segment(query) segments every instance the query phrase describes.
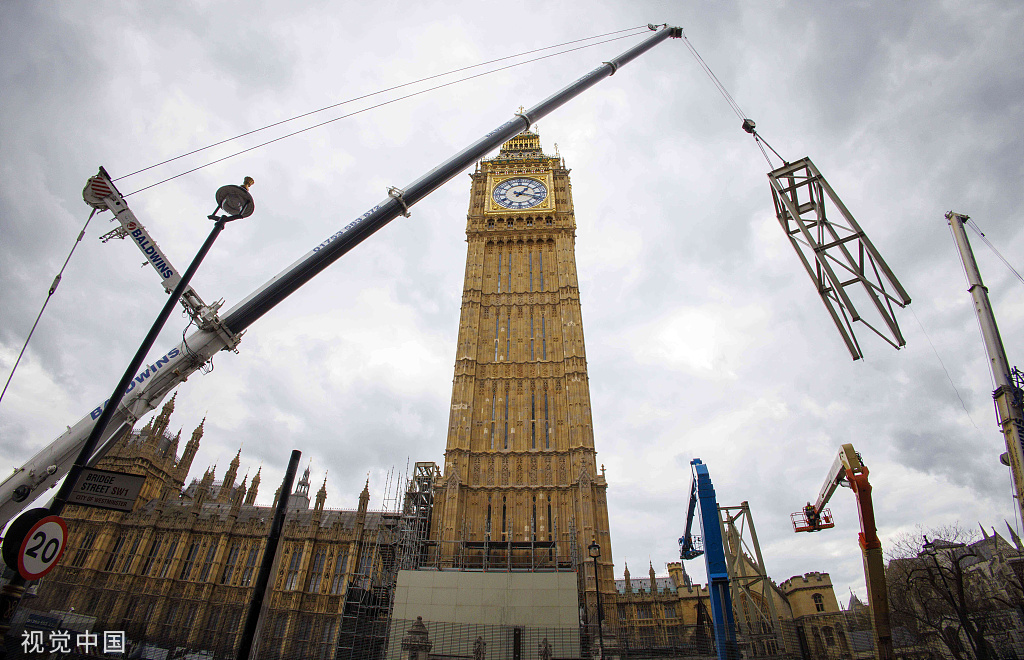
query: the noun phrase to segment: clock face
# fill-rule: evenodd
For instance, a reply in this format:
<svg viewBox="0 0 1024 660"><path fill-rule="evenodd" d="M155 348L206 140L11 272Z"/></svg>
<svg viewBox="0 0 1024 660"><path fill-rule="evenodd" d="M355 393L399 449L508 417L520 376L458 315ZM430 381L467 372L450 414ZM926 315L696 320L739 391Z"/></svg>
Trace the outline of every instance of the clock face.
<svg viewBox="0 0 1024 660"><path fill-rule="evenodd" d="M495 202L505 208L515 210L530 208L539 204L546 199L548 192L545 185L536 179L526 178L512 178L504 181L495 187L492 195Z"/></svg>

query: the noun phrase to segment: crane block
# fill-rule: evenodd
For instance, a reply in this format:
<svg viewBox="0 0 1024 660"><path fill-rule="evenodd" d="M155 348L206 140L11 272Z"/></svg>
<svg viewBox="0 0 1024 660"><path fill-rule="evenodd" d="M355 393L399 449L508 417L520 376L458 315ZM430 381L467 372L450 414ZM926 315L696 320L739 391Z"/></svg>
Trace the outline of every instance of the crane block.
<svg viewBox="0 0 1024 660"><path fill-rule="evenodd" d="M909 296L844 204L808 157L771 171L768 175L773 195L777 218L811 279L854 360L863 356L852 323L859 322L897 349L905 345L892 306L904 307L911 302Z"/></svg>

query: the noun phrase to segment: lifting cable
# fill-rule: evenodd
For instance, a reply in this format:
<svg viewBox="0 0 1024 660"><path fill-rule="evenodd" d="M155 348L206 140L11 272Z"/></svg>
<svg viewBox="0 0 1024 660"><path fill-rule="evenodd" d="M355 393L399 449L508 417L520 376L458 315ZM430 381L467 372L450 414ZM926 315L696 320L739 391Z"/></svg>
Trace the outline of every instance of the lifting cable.
<svg viewBox="0 0 1024 660"><path fill-rule="evenodd" d="M983 241L996 255L1002 262L1017 278L1024 285L1024 278L995 247L981 230L974 220L968 217L965 224L971 227L979 236Z"/></svg>
<svg viewBox="0 0 1024 660"><path fill-rule="evenodd" d="M59 272L54 279L49 288L47 296L36 318L21 350L12 368L11 372L3 389L0 393L0 401L6 392L16 370L27 348L29 342L36 328L47 305L60 283L62 275L68 264L75 250L84 237L86 229L97 211L93 209L79 234Z"/></svg>
<svg viewBox="0 0 1024 660"><path fill-rule="evenodd" d="M764 148L765 146L781 160L784 165L789 163L755 130L755 122L747 117L733 97L713 72L689 41L684 31L682 35L683 41L701 68L707 75L742 123L742 128L753 136L758 147L766 159L770 168L774 170L775 168Z"/></svg>
<svg viewBox="0 0 1024 660"><path fill-rule="evenodd" d="M124 195L126 197L162 184L212 165L268 145L349 117L402 100L449 86L534 62L598 45L641 35L650 30L650 26L635 27L528 51L508 56L430 76L353 98L283 120L225 139L135 171L112 180L118 181L165 164L267 129L349 103L440 77L537 52L625 32L630 33L522 61L443 83L372 105L310 126L255 145L172 176Z"/></svg>

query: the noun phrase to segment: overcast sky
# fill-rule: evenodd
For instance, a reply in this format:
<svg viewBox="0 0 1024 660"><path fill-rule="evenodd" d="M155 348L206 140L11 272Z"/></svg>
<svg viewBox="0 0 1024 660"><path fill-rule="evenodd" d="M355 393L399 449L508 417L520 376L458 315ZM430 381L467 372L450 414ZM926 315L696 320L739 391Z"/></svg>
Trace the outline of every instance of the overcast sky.
<svg viewBox="0 0 1024 660"><path fill-rule="evenodd" d="M1014 2L852 3L431 3L48 3L5 3L0 6L0 375L5 380L51 283L88 214L80 189L101 164L115 177L260 126L379 89L511 54L652 22L679 25L771 145L790 161L809 155L859 221L914 300L898 317L908 345L900 352L862 332L866 360L853 362L774 216L765 160L680 40L668 41L539 123L545 151L559 151L571 169L578 233L576 247L599 463L606 465L616 575L628 561L634 576L677 559L694 456L707 463L722 506L749 501L768 570L776 582L812 570L831 572L841 601L852 587L864 596L855 499L844 489L833 498L834 531L794 535L788 515L816 495L840 444L852 441L869 467L882 543L919 525L1017 523L991 398L993 386L964 277L944 216L949 209L970 214L1016 268L1023 249L1024 5ZM419 460L443 461L464 268L469 179L461 175L346 256L250 328L236 354L220 353L209 376L196 374L180 387L172 426L189 432L206 415L206 433L192 475L217 462L219 476L241 445L243 474L264 466L260 501L269 504L293 447L311 464L315 489L327 474L330 508L353 508L368 472L374 506L385 506L387 475ZM208 233L215 189L252 175L257 208L252 218L228 226L192 284L202 297L233 305L342 226L466 145L639 40L628 39L533 63L388 105L246 154L130 197L129 204L181 272ZM99 243L111 227L107 214L93 219L0 406L0 470L17 467L108 396L165 299L157 277L129 242ZM1024 286L972 235L1012 364L1024 326ZM372 103L363 100L117 182L125 194L250 145ZM178 342L186 322L175 314L152 352L160 355ZM696 560L687 569L703 580L703 563Z"/></svg>

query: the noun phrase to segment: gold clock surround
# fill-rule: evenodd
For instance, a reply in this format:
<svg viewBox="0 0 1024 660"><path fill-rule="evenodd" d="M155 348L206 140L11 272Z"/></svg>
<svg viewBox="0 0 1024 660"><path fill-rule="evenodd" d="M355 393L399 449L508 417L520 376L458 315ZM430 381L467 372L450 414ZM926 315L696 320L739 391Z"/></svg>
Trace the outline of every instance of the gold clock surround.
<svg viewBox="0 0 1024 660"><path fill-rule="evenodd" d="M487 203L484 212L489 215L532 214L543 212L555 212L554 178L552 173L548 171L543 173L518 173L498 175L488 175L486 187L487 193ZM504 181L516 178L527 178L537 180L544 184L548 192L547 196L540 204L528 208L512 210L498 204L493 198L493 190Z"/></svg>

